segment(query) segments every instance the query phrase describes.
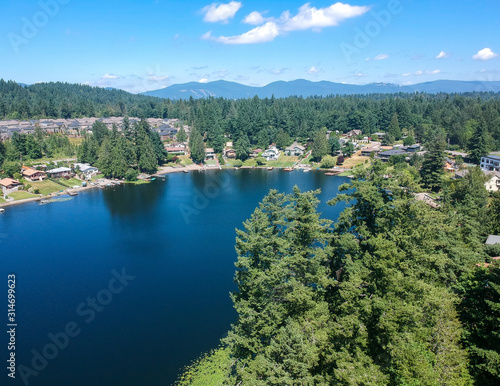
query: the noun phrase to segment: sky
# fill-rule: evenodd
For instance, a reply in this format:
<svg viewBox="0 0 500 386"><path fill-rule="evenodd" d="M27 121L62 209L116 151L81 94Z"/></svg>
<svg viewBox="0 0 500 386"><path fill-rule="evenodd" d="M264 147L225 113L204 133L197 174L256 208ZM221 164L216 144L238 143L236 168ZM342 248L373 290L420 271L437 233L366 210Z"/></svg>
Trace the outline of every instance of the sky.
<svg viewBox="0 0 500 386"><path fill-rule="evenodd" d="M323 0L302 0L272 1L250 0L215 2L195 0L17 0L0 2L0 78L30 84L38 82L58 81L119 88L135 93L158 89L179 83L224 80L255 86L262 86L275 81L302 79L357 84L382 83L412 84L442 79L500 81L500 0L345 0L338 2Z"/></svg>

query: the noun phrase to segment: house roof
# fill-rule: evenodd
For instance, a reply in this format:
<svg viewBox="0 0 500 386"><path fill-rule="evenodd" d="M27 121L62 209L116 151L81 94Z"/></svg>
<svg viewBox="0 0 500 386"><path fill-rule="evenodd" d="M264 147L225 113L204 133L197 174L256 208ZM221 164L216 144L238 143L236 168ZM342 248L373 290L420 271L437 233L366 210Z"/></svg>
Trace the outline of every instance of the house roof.
<svg viewBox="0 0 500 386"><path fill-rule="evenodd" d="M494 155L486 155L488 156L484 156L483 158L487 158L495 160L500 161L500 156Z"/></svg>
<svg viewBox="0 0 500 386"><path fill-rule="evenodd" d="M66 167L61 167L59 168L53 169L48 171L49 175L50 174L65 172L71 172L71 169Z"/></svg>
<svg viewBox="0 0 500 386"><path fill-rule="evenodd" d="M9 186L14 184L18 184L19 186L20 182L19 181L9 178L5 178L1 180L0 181L0 185L5 186Z"/></svg>
<svg viewBox="0 0 500 386"><path fill-rule="evenodd" d="M206 148L205 151L205 153L214 153L214 149L212 148Z"/></svg>
<svg viewBox="0 0 500 386"><path fill-rule="evenodd" d="M486 245L490 245L499 244L500 242L500 236L498 235L489 235L485 243Z"/></svg>
<svg viewBox="0 0 500 386"><path fill-rule="evenodd" d="M305 147L301 145L300 145L296 142L295 142L290 146L285 149L288 150L295 150L293 149L297 148L303 151L305 150Z"/></svg>
<svg viewBox="0 0 500 386"><path fill-rule="evenodd" d="M23 172L22 174L29 177L33 175L38 173L42 173L45 174L45 172L33 169L30 168L30 169L23 170Z"/></svg>
<svg viewBox="0 0 500 386"><path fill-rule="evenodd" d="M404 150L396 149L394 150L389 150L381 152L377 155L382 156L387 156L389 157L393 155L405 155L409 154Z"/></svg>

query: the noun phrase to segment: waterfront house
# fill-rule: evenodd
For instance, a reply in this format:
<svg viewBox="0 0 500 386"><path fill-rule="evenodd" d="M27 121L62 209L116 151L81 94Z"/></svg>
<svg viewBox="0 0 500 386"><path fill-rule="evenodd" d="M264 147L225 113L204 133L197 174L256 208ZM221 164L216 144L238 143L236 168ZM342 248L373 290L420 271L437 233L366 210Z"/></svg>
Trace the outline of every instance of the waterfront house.
<svg viewBox="0 0 500 386"><path fill-rule="evenodd" d="M80 172L84 175L86 179L90 179L92 176L96 175L100 172L99 171L97 167L94 167L87 163L76 163L75 162L74 167L79 169Z"/></svg>
<svg viewBox="0 0 500 386"><path fill-rule="evenodd" d="M47 175L44 171L36 170L32 168L25 168L27 169L23 169L22 174L23 177L30 181L41 181L45 179L46 179Z"/></svg>
<svg viewBox="0 0 500 386"><path fill-rule="evenodd" d="M290 156L294 156L298 157L303 156L305 151L305 147L301 145L300 145L296 142L293 143L293 144L285 149L285 155Z"/></svg>
<svg viewBox="0 0 500 386"><path fill-rule="evenodd" d="M499 172L500 170L500 156L494 155L487 155L489 156L485 156L481 157L481 159L480 166L483 171L494 171Z"/></svg>
<svg viewBox="0 0 500 386"><path fill-rule="evenodd" d="M381 160L383 162L388 162L390 157L394 155L403 155L407 156L411 155L406 151L401 149L392 149L394 150L389 150L381 152L378 153L376 157L376 158Z"/></svg>
<svg viewBox="0 0 500 386"><path fill-rule="evenodd" d="M205 151L205 160L215 160L216 155L213 148L206 148Z"/></svg>
<svg viewBox="0 0 500 386"><path fill-rule="evenodd" d="M21 183L18 181L11 178L5 178L1 180L0 181L0 187L7 189L13 189L17 187L21 186Z"/></svg>
<svg viewBox="0 0 500 386"><path fill-rule="evenodd" d="M380 152L380 148L377 146L373 146L371 147L366 147L361 150L361 155L364 156L368 157L371 156L372 153L376 155L377 154Z"/></svg>
<svg viewBox="0 0 500 386"><path fill-rule="evenodd" d="M500 172L489 171L485 172L484 172L486 176L491 177L485 183L485 187L487 191L494 192L499 191L500 187Z"/></svg>
<svg viewBox="0 0 500 386"><path fill-rule="evenodd" d="M362 131L360 130L352 130L343 135L349 138L353 137L357 137L357 136L362 134Z"/></svg>
<svg viewBox="0 0 500 386"><path fill-rule="evenodd" d="M274 160L278 160L280 153L275 146L271 146L271 147L263 152L261 156L267 160L268 161Z"/></svg>
<svg viewBox="0 0 500 386"><path fill-rule="evenodd" d="M174 147L166 147L166 150L168 154L179 155L184 155L185 153L185 148L183 147L176 146Z"/></svg>
<svg viewBox="0 0 500 386"><path fill-rule="evenodd" d="M57 178L68 177L72 175L73 174L71 169L66 167L59 167L61 168L51 169L53 170L48 170L47 173L51 178Z"/></svg>
<svg viewBox="0 0 500 386"><path fill-rule="evenodd" d="M253 149L250 154L250 158L254 158L258 157L259 153L263 152L262 151L262 149Z"/></svg>
<svg viewBox="0 0 500 386"><path fill-rule="evenodd" d="M225 150L225 157L229 159L235 159L236 157L236 150L234 149L229 149Z"/></svg>

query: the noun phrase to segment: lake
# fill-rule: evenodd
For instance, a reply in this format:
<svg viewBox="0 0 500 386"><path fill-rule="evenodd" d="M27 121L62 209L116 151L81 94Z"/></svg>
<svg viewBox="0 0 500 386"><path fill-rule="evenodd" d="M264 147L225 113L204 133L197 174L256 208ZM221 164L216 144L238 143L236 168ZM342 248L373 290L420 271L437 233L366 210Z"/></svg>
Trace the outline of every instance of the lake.
<svg viewBox="0 0 500 386"><path fill-rule="evenodd" d="M29 203L8 208L0 217L0 260L4 305L7 298L7 274L16 274L16 380L11 384L49 385L168 385L174 382L182 368L203 353L215 347L236 319L228 293L234 290L235 229L240 227L271 188L290 193L295 183L302 191L322 188L320 210L324 217L335 219L344 206L329 207L325 202L336 195L339 187L348 178L327 176L320 172L244 169L170 174L147 185L110 187L85 191L75 198L45 204ZM8 360L8 335L4 333L2 339L2 361Z"/></svg>

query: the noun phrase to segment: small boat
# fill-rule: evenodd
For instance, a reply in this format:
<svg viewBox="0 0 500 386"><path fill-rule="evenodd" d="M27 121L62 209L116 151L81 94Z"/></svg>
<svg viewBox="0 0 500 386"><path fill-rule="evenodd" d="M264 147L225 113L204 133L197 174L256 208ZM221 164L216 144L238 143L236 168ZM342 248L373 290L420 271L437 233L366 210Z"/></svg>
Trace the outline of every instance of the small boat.
<svg viewBox="0 0 500 386"><path fill-rule="evenodd" d="M5 209L4 208L0 208L0 213L4 213L5 211Z"/></svg>
<svg viewBox="0 0 500 386"><path fill-rule="evenodd" d="M187 170L183 170L184 173L189 173L189 171Z"/></svg>
<svg viewBox="0 0 500 386"><path fill-rule="evenodd" d="M293 168L291 167L287 167L282 170L286 171L293 171Z"/></svg>
<svg viewBox="0 0 500 386"><path fill-rule="evenodd" d="M272 168L274 167L268 167L267 170L269 170L269 171L274 169Z"/></svg>
<svg viewBox="0 0 500 386"><path fill-rule="evenodd" d="M152 181L156 180L156 178L151 178L151 182Z"/></svg>
<svg viewBox="0 0 500 386"><path fill-rule="evenodd" d="M308 168L305 168L304 167L303 172L308 172L312 169Z"/></svg>

